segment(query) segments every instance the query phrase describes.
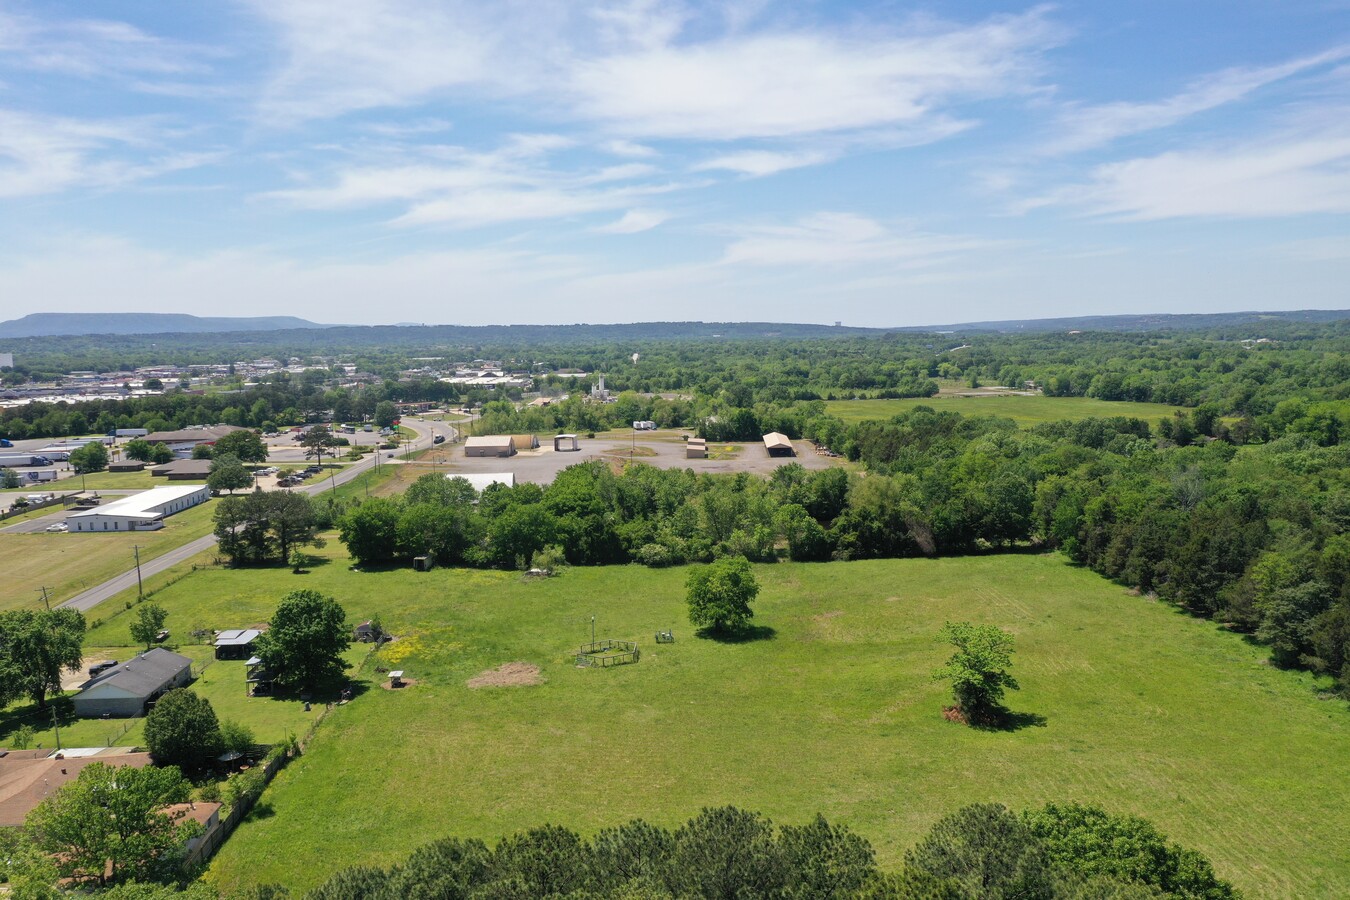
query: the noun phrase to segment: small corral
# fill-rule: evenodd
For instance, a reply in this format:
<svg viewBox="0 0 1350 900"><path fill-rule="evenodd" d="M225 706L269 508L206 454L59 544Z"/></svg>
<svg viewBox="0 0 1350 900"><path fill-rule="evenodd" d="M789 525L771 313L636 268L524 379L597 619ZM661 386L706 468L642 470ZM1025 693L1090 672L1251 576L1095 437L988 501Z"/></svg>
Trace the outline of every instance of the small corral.
<svg viewBox="0 0 1350 900"><path fill-rule="evenodd" d="M582 667L598 667L605 668L613 666L636 663L640 660L640 651L636 642L610 639L605 639L580 646L577 656L577 666Z"/></svg>

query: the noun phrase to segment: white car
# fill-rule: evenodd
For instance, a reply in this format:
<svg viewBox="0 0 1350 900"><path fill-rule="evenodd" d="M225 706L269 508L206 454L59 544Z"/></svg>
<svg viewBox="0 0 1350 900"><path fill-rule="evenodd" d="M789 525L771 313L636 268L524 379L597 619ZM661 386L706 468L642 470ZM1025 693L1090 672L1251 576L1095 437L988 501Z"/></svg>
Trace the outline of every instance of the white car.
<svg viewBox="0 0 1350 900"><path fill-rule="evenodd" d="M62 533L68 531L69 527L65 522L58 522L46 527L45 531L53 533Z"/></svg>

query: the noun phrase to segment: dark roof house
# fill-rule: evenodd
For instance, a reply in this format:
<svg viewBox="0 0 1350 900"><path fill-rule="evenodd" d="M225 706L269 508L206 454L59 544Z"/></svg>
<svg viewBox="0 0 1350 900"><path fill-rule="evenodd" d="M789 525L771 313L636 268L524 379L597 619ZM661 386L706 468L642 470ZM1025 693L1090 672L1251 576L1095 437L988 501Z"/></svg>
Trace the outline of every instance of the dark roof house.
<svg viewBox="0 0 1350 900"><path fill-rule="evenodd" d="M96 718L106 716L127 717L140 715L145 712L147 704L173 688L185 686L191 681L191 660L187 657L159 648L155 648L101 674L87 683L72 700L77 717Z"/></svg>

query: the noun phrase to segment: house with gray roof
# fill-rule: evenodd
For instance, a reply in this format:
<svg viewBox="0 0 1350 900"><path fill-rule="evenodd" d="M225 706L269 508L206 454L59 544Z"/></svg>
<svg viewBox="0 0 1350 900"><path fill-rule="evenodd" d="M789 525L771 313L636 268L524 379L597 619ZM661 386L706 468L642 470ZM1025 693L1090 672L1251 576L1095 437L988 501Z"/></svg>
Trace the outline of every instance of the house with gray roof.
<svg viewBox="0 0 1350 900"><path fill-rule="evenodd" d="M146 711L147 705L169 690L187 685L191 680L191 659L161 648L155 648L104 672L84 685L80 692L72 699L76 716L87 718L140 716Z"/></svg>

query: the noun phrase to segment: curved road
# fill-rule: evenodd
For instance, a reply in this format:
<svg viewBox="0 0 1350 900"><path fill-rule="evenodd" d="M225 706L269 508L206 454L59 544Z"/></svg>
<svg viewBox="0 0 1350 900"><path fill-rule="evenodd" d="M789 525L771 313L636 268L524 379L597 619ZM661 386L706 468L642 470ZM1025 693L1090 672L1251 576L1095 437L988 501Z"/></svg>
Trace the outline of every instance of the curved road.
<svg viewBox="0 0 1350 900"><path fill-rule="evenodd" d="M58 608L70 608L86 611L119 593L137 585L137 570L133 568L58 604ZM140 564L141 579L154 575L188 559L216 544L216 538L213 534L204 536ZM432 446L436 434L445 434L452 439L456 433L453 427L437 423L403 421L404 425L417 433L417 438L400 448L400 452L411 452ZM321 482L297 489L311 495L317 495L336 486L349 482L375 466L377 461L376 456L372 455ZM386 457L378 461L383 462L391 451L376 451L386 453Z"/></svg>

